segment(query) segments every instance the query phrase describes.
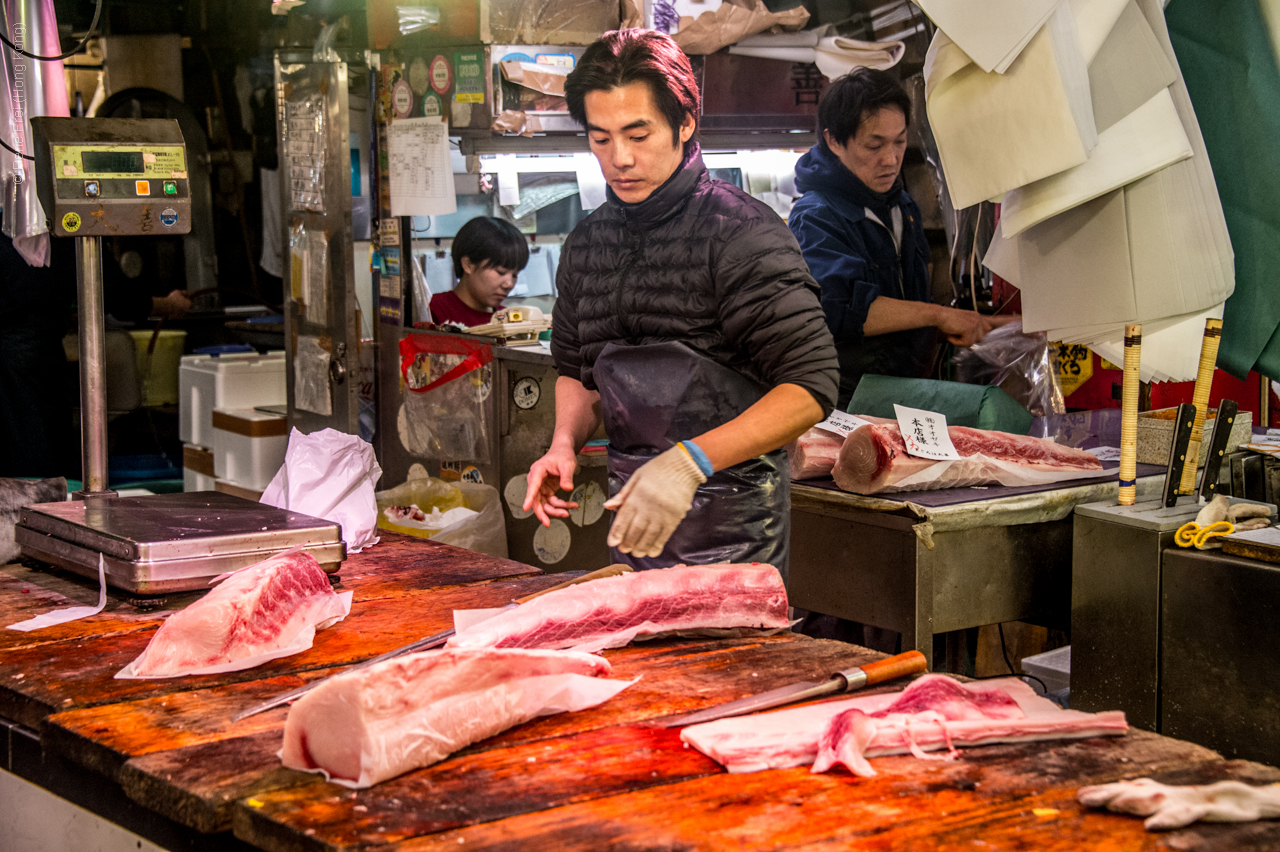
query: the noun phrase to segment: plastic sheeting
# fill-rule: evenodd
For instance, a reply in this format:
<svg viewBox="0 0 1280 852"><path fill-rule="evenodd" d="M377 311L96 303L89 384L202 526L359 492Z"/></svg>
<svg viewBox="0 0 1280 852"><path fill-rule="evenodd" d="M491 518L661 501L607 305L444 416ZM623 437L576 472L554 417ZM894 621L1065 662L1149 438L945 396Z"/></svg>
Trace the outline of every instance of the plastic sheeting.
<svg viewBox="0 0 1280 852"><path fill-rule="evenodd" d="M0 45L0 98L5 106L0 112L0 134L8 145L28 156L34 152L29 120L33 116L69 116L63 62L33 61ZM30 265L40 267L49 265L50 253L46 216L37 197L34 162L0 150L0 183L3 187L3 233L12 238L17 250ZM0 24L8 39L26 51L40 55L57 55L61 53L53 0L4 0L0 5Z"/></svg>

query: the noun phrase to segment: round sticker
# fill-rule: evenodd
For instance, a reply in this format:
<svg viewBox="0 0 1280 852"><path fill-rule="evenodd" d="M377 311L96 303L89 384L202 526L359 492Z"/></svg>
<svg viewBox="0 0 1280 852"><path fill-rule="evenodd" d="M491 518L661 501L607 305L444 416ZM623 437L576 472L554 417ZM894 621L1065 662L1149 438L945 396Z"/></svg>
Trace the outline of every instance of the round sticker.
<svg viewBox="0 0 1280 852"><path fill-rule="evenodd" d="M534 514L532 510L526 511L522 507L527 494L527 474L514 476L506 483L503 493L513 519L521 519L529 517Z"/></svg>
<svg viewBox="0 0 1280 852"><path fill-rule="evenodd" d="M518 380L513 387L512 398L515 405L522 410L529 410L535 407L540 399L540 385L534 377L525 377Z"/></svg>
<svg viewBox="0 0 1280 852"><path fill-rule="evenodd" d="M461 481L476 484L484 484L483 476L476 466L468 465L461 472Z"/></svg>
<svg viewBox="0 0 1280 852"><path fill-rule="evenodd" d="M423 115L427 117L439 117L442 113L442 105L440 97L430 91L423 96L422 105Z"/></svg>
<svg viewBox="0 0 1280 852"><path fill-rule="evenodd" d="M421 57L415 57L409 66L407 76L411 87L414 93L420 95L426 93L429 85L429 70L426 61Z"/></svg>
<svg viewBox="0 0 1280 852"><path fill-rule="evenodd" d="M572 534L569 526L559 519L552 519L549 527L538 526L533 538L533 545L536 557L544 564L555 564L562 560L567 554L570 547Z"/></svg>
<svg viewBox="0 0 1280 852"><path fill-rule="evenodd" d="M392 92L392 107L397 117L404 118L409 117L412 111L414 100L411 88L408 82L402 79L395 83Z"/></svg>
<svg viewBox="0 0 1280 852"><path fill-rule="evenodd" d="M430 85L438 94L443 95L447 93L452 83L452 72L447 57L438 54L432 61L430 67Z"/></svg>
<svg viewBox="0 0 1280 852"><path fill-rule="evenodd" d="M173 208L165 208L160 215L160 220L165 227L171 227L178 223L179 217L177 211Z"/></svg>
<svg viewBox="0 0 1280 852"><path fill-rule="evenodd" d="M68 212L63 216L62 221L63 228L68 232L73 232L78 231L81 225L81 218L76 212Z"/></svg>
<svg viewBox="0 0 1280 852"><path fill-rule="evenodd" d="M571 521L578 526L583 527L592 525L604 515L604 503L606 498L603 490L597 482L589 482L576 488L571 496L570 501L578 503L578 508L569 510Z"/></svg>

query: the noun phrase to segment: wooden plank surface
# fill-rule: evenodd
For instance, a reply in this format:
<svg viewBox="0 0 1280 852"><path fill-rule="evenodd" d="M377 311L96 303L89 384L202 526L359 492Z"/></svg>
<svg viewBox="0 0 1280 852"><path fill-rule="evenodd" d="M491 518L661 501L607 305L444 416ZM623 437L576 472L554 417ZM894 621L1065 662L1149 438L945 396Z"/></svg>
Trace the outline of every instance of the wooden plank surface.
<svg viewBox="0 0 1280 852"><path fill-rule="evenodd" d="M352 791L282 767L277 756L286 708L231 724L230 715L249 704L451 625L451 609L497 605L565 579L524 566L391 535L380 545L344 564L340 587L354 590L357 606L345 622L320 634L311 651L248 672L160 681L114 681L112 674L140 652L176 597L154 612L115 595L104 613L40 637L0 635L0 714L41 730L43 748L118 783L132 799L202 833L227 830L266 850L602 849L649 850L792 849L800 850L1099 849L1259 850L1280 848L1280 824L1199 826L1164 835L1146 834L1139 819L1080 809L1073 796L1080 785L1148 775L1175 783L1205 783L1230 777L1263 784L1280 779L1280 770L1222 758L1195 745L1137 731L1124 737L969 748L958 761L922 761L908 756L876 759L877 778L855 778L843 770L818 776L802 768L732 776L679 740L679 731L655 727L656 720L868 661L878 655L859 647L789 635L731 640L662 640L608 652L616 677L641 680L599 708L535 720L367 791ZM93 603L97 589L76 579L7 566L0 570L0 616L15 621L60 605Z"/></svg>
<svg viewBox="0 0 1280 852"><path fill-rule="evenodd" d="M145 649L159 622L133 633L19 648L0 657L0 714L34 728L52 713L157 697L228 684L257 681L357 662L452 627L452 609L503 606L517 596L532 593L563 582L566 576L542 574L514 579L391 594L354 606L350 615L342 622L317 634L313 647L297 655L275 660L247 671L169 679L117 680L113 676ZM56 678L28 677L23 673L40 671L43 665L59 672ZM272 686L237 710L283 691Z"/></svg>
<svg viewBox="0 0 1280 852"><path fill-rule="evenodd" d="M1137 731L1124 736L1059 743L1031 743L966 749L956 762L923 761L907 756L872 759L879 775L862 779L842 771L815 775L805 767L736 775L718 774L583 802L381 846L401 852L466 849L499 852L534 849L581 850L621 849L668 850L779 849L802 850L919 850L996 849L1072 851L1091 850L1196 849L1184 841L1199 836L1254 834L1280 844L1280 826L1204 826L1164 836L1145 832L1139 819L1083 809L1074 800L1079 786L1141 775L1176 776L1180 783L1250 775L1251 765L1229 764L1204 748ZM236 835L250 837L264 810L241 804L235 815ZM267 849L301 848L284 842ZM334 843L329 849L352 849Z"/></svg>
<svg viewBox="0 0 1280 852"><path fill-rule="evenodd" d="M301 786L310 788L291 800L309 798L317 787L337 790L314 776L298 773L291 783L282 783L278 756L287 708L281 708L226 728L215 721L229 704L238 708L240 697L226 696L231 687L97 708L113 717L109 731L97 731L94 711L75 711L50 717L61 733L51 739L61 753L75 753L83 764L105 763L130 796L174 820L207 831L230 826L230 801L222 770L227 767L244 790L235 800L265 790ZM606 652L614 667L614 678L640 680L606 704L581 713L556 715L532 721L469 748L463 755L643 722L690 711L785 683L797 677L815 678L880 656L868 650L838 642L786 635L760 640L665 641ZM378 787L395 799L396 781ZM60 741L73 735L81 739L79 745ZM233 737L239 745L227 747Z"/></svg>

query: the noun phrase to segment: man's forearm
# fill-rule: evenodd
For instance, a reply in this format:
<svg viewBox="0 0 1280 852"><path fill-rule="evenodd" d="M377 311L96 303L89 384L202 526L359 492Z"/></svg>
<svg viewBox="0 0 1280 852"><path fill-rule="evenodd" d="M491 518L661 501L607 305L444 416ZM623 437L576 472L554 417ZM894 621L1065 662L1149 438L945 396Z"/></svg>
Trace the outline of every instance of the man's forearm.
<svg viewBox="0 0 1280 852"><path fill-rule="evenodd" d="M586 389L579 380L560 375L556 382L556 417L552 446L561 446L577 453L599 426L601 421L599 392Z"/></svg>
<svg viewBox="0 0 1280 852"><path fill-rule="evenodd" d="M939 306L926 302L907 301L880 296L871 303L863 329L864 336L876 336L899 331L937 326L939 322Z"/></svg>
<svg viewBox="0 0 1280 852"><path fill-rule="evenodd" d="M809 391L798 385L786 383L775 387L742 414L730 421L695 438L694 442L701 448L711 462L714 469L718 471L779 448L798 437L823 418L822 408Z"/></svg>

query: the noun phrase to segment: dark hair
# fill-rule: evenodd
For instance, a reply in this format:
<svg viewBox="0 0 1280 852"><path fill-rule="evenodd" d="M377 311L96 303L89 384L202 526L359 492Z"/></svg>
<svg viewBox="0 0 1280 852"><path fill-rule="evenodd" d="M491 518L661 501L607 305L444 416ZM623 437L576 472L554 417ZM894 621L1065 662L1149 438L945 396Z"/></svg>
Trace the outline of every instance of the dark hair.
<svg viewBox="0 0 1280 852"><path fill-rule="evenodd" d="M883 71L860 67L832 82L822 94L819 105L817 128L819 144L826 150L827 146L824 131L829 131L834 140L841 145L847 145L849 139L855 136L863 118L874 114L884 107L894 107L901 110L909 127L911 112L911 103L908 94L893 76Z"/></svg>
<svg viewBox="0 0 1280 852"><path fill-rule="evenodd" d="M526 267L529 257L529 247L525 236L511 222L491 217L475 217L461 227L453 241L451 251L455 274L460 280L464 273L461 260L465 257L482 266L490 266L519 271Z"/></svg>
<svg viewBox="0 0 1280 852"><path fill-rule="evenodd" d="M696 131L700 110L700 92L688 58L670 36L646 29L623 29L605 33L587 48L565 82L565 97L571 118L586 128L585 96L592 91L606 91L640 81L647 83L658 108L672 129L673 139L678 141L680 128L687 114L693 117Z"/></svg>

